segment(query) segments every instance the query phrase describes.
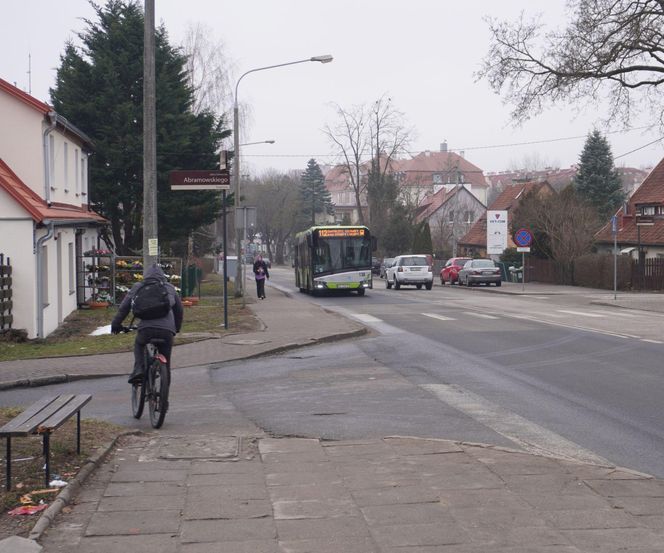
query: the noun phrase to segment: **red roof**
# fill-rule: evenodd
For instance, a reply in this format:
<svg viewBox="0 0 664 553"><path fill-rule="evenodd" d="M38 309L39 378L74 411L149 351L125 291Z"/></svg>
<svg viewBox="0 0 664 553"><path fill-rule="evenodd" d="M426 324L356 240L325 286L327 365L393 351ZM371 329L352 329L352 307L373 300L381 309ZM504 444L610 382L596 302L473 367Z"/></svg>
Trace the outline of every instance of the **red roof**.
<svg viewBox="0 0 664 553"><path fill-rule="evenodd" d="M652 206L664 206L664 159L662 159L646 178L641 185L629 199L627 216L624 212L624 208L620 208L617 213L619 222L617 236L617 243L638 245L638 230L635 217L637 206L647 205ZM642 245L664 245L664 220L659 217L653 217L653 225L640 226L640 241ZM595 237L598 242L613 242L611 223L609 222L596 233Z"/></svg>
<svg viewBox="0 0 664 553"><path fill-rule="evenodd" d="M0 188L4 190L22 207L29 213L35 222L41 223L47 220L58 220L62 221L69 220L83 220L91 222L104 224L108 221L96 213L81 207L64 204L53 204L49 207L43 199L24 183L19 178L1 158L0 160Z"/></svg>
<svg viewBox="0 0 664 553"><path fill-rule="evenodd" d="M444 175L444 181L448 175L452 177L452 182L456 182L456 172L463 174L465 182L477 187L488 187L487 183L482 170L461 156L453 152L445 151L425 151L408 160L400 160L396 170L405 173L404 185L421 186L421 179L432 181L432 174L437 173Z"/></svg>
<svg viewBox="0 0 664 553"><path fill-rule="evenodd" d="M442 188L434 194L426 197L419 207L418 220L422 220L427 219L449 200L454 196L457 191L456 187L447 192L445 188Z"/></svg>
<svg viewBox="0 0 664 553"><path fill-rule="evenodd" d="M38 100L25 92L12 85L8 82L0 78L0 90L4 91L44 114L47 114L53 110L53 108L47 104Z"/></svg>

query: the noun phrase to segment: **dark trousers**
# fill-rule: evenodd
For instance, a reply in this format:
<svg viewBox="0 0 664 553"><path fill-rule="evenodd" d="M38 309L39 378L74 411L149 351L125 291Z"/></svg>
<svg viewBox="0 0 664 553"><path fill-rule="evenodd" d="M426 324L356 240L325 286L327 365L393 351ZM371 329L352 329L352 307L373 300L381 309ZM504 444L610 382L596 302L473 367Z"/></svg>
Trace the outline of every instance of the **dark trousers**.
<svg viewBox="0 0 664 553"><path fill-rule="evenodd" d="M258 298L265 297L265 278L259 279L257 277L256 282L257 294Z"/></svg>
<svg viewBox="0 0 664 553"><path fill-rule="evenodd" d="M173 334L169 330L157 328L144 328L138 330L134 345L134 372L143 372L144 358L144 348L151 338L155 338L164 340L164 342L157 345L158 351L165 356L170 368L170 359L173 342Z"/></svg>

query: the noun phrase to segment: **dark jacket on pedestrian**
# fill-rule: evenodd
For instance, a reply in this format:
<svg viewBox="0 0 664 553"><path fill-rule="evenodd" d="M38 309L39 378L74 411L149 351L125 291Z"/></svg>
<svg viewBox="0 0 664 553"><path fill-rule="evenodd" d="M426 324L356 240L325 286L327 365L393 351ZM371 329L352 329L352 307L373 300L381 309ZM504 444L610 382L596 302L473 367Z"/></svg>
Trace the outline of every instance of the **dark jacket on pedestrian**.
<svg viewBox="0 0 664 553"><path fill-rule="evenodd" d="M166 316L160 318L147 320L140 320L138 326L138 330L151 328L167 330L175 334L180 331L183 319L183 308L181 300L174 287L168 281L163 271L159 266L155 264L144 271L144 279L151 278L158 278L164 282L168 291L169 300L171 304L171 309ZM130 312L132 300L142 283L136 283L126 295L121 303L115 316L112 322L112 327L119 327Z"/></svg>
<svg viewBox="0 0 664 553"><path fill-rule="evenodd" d="M269 278L269 274L267 265L265 261L264 261L260 255L257 259L253 265L253 270L256 279Z"/></svg>

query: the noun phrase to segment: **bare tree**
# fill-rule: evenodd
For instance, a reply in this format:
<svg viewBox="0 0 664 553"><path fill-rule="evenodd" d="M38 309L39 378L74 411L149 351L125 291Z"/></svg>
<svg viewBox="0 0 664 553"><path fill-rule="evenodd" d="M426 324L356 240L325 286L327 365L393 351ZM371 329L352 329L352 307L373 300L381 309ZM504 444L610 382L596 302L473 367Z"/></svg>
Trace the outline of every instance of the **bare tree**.
<svg viewBox="0 0 664 553"><path fill-rule="evenodd" d="M226 55L226 48L223 41L215 41L211 38L214 34L213 29L200 23L187 26L182 47L183 52L187 58L186 67L188 82L194 93L194 101L192 107L194 113L205 111L220 114L228 113L232 108L233 102L233 82L234 64Z"/></svg>
<svg viewBox="0 0 664 553"><path fill-rule="evenodd" d="M285 246L297 230L301 220L301 208L299 192L300 178L299 172L293 171L287 174L271 171L256 179L251 185L246 187L248 199L257 209L257 218L256 233L260 234L262 242L266 245L269 258L280 264L284 264L284 254Z"/></svg>
<svg viewBox="0 0 664 553"><path fill-rule="evenodd" d="M477 77L487 79L494 90L503 94L506 100L514 106L512 117L517 122L522 122L542 111L546 102L555 103L599 100L606 91L610 104L609 118L620 118L625 125L642 106L648 106L652 115L664 128L664 116L661 87L664 79L664 0L569 0L571 18L567 28L561 31L551 31L542 36L543 26L537 19L526 20L523 15L514 23L489 20L492 44Z"/></svg>
<svg viewBox="0 0 664 553"><path fill-rule="evenodd" d="M360 223L365 225L365 219L362 207L362 200L366 194L366 182L362 174L362 165L365 158L370 151L370 136L367 132L370 124L370 114L365 106L355 106L347 110L337 104L333 104L339 122L333 127L327 126L322 130L332 143L349 179L355 198Z"/></svg>

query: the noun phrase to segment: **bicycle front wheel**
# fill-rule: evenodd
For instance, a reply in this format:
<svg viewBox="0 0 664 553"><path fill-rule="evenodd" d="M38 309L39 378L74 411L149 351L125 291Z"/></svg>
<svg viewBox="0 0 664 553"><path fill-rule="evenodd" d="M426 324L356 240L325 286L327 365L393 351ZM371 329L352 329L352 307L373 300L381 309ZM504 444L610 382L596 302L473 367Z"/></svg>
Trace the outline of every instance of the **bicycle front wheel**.
<svg viewBox="0 0 664 553"><path fill-rule="evenodd" d="M168 409L169 379L169 371L167 365L161 362L159 359L155 358L152 363L149 370L148 383L149 388L148 399L150 418L151 424L153 428L160 428L163 424Z"/></svg>

